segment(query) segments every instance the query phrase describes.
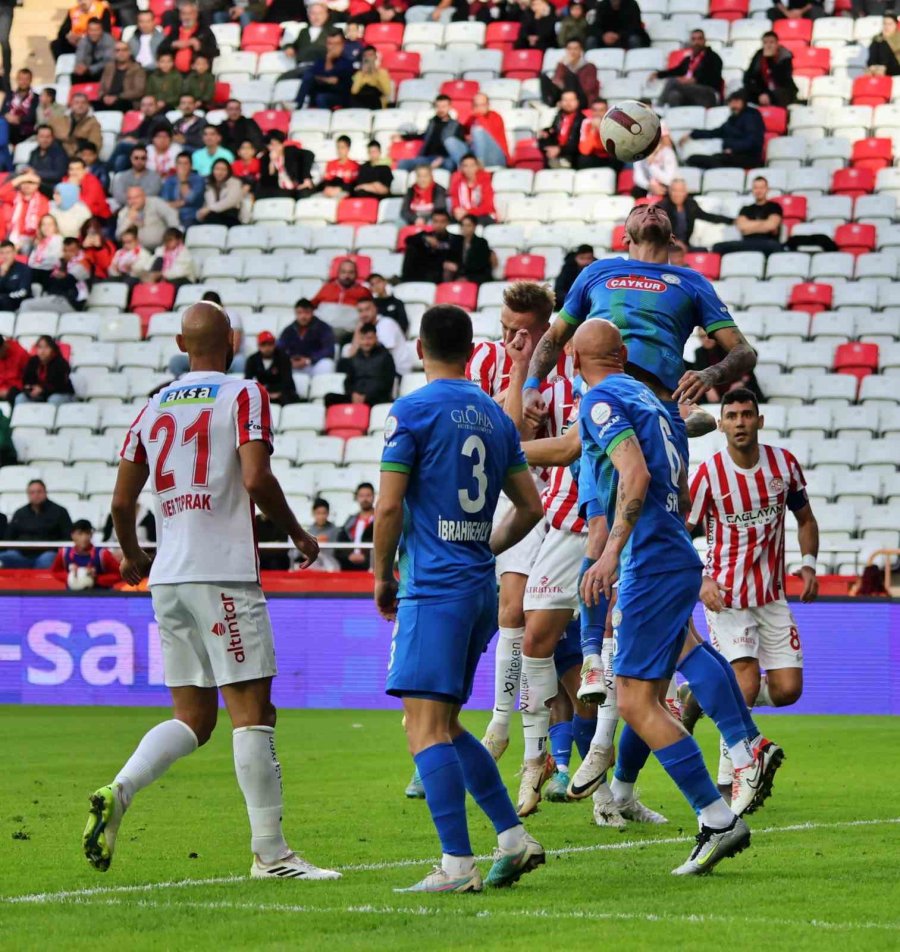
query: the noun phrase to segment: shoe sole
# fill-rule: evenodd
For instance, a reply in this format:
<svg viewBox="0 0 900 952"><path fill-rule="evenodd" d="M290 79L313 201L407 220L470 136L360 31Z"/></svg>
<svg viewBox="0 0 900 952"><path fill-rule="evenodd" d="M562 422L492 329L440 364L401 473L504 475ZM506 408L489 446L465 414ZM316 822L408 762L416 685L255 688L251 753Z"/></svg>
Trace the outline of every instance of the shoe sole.
<svg viewBox="0 0 900 952"><path fill-rule="evenodd" d="M83 836L83 851L86 858L95 869L103 872L107 871L111 863L112 856L105 843L101 839L107 824L107 820L104 816L107 806L105 798L96 793L89 796L90 806L90 815Z"/></svg>
<svg viewBox="0 0 900 952"><path fill-rule="evenodd" d="M409 799L425 799L425 793L413 792L405 791L405 797Z"/></svg>
<svg viewBox="0 0 900 952"><path fill-rule="evenodd" d="M546 858L545 853L541 852L540 854L534 854L528 857L524 864L509 878L499 883L493 883L486 880L484 886L492 888L507 888L515 884L526 874L533 871L546 862Z"/></svg>
<svg viewBox="0 0 900 952"><path fill-rule="evenodd" d="M775 774L786 758L784 751L779 748L772 756L765 771L759 788L748 806L742 811L741 815L748 815L757 811L772 794Z"/></svg>
<svg viewBox="0 0 900 952"><path fill-rule="evenodd" d="M603 705L606 701L607 693L591 689L585 691L579 690L577 693L577 699L587 704L595 704L599 706Z"/></svg>

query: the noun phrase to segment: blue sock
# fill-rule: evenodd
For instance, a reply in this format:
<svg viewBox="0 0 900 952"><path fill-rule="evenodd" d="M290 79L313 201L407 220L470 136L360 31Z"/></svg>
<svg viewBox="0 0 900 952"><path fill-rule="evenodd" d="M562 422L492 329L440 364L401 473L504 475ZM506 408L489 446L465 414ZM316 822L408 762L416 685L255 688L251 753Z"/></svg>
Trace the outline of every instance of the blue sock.
<svg viewBox="0 0 900 952"><path fill-rule="evenodd" d="M649 747L629 725L625 724L621 731L614 774L617 779L626 783L635 783L641 770L649 757L650 753Z"/></svg>
<svg viewBox="0 0 900 952"><path fill-rule="evenodd" d="M551 753L558 765L561 764L567 769L570 760L573 741L573 728L571 720L549 726L549 736Z"/></svg>
<svg viewBox="0 0 900 952"><path fill-rule="evenodd" d="M575 744L582 759L586 757L597 726L597 720L596 716L590 719L583 718L575 714L572 721L572 725Z"/></svg>
<svg viewBox="0 0 900 952"><path fill-rule="evenodd" d="M443 853L456 856L473 856L468 831L465 804L466 788L462 766L455 745L447 743L439 743L423 750L413 758L426 793L426 800L439 836Z"/></svg>
<svg viewBox="0 0 900 952"><path fill-rule="evenodd" d="M729 748L739 744L746 739L746 727L740 708L746 706L743 702L737 703L730 681L711 652L705 650L704 644L695 647L679 664L679 670L688 680L692 691L703 709L714 722Z"/></svg>
<svg viewBox="0 0 900 952"><path fill-rule="evenodd" d="M605 597L601 597L600 604L589 608L581 600L579 595L582 655L600 654L605 630L608 603ZM578 580L579 592L582 577L595 561L585 557L582 562Z"/></svg>
<svg viewBox="0 0 900 952"><path fill-rule="evenodd" d="M701 751L693 737L686 736L675 743L655 751L655 756L692 807L698 816L702 809L720 799L720 795L712 781L706 768Z"/></svg>
<svg viewBox="0 0 900 952"><path fill-rule="evenodd" d="M504 831L521 824L493 757L471 733L464 732L455 739L453 744L458 756L465 782L465 786L478 805L489 818L498 834Z"/></svg>
<svg viewBox="0 0 900 952"><path fill-rule="evenodd" d="M735 696L747 733L747 738L751 741L761 733L753 718L749 707L746 703L745 699L731 664L717 651L707 642L703 642L702 647L714 657L727 676L731 685L732 691Z"/></svg>

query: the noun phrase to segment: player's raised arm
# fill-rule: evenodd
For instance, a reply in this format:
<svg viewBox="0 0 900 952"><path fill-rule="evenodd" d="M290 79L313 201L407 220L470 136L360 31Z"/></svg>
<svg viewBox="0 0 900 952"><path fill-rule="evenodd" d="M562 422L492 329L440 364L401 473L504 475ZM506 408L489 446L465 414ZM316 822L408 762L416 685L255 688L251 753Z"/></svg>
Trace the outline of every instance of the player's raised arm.
<svg viewBox="0 0 900 952"><path fill-rule="evenodd" d="M566 344L576 332L576 323L568 321L560 315L544 334L534 349L528 368L528 377L524 384L524 405L526 411L543 405L539 389L540 384L555 367Z"/></svg>
<svg viewBox="0 0 900 952"><path fill-rule="evenodd" d="M120 460L111 506L111 513L116 537L123 554L120 570L123 579L131 585L137 585L150 573L151 557L142 549L138 540L136 523L138 499L149 476L149 468L144 458L142 462L126 458Z"/></svg>
<svg viewBox="0 0 900 952"><path fill-rule="evenodd" d="M513 507L491 533L490 546L492 553L496 556L520 542L544 516L542 503L532 477L527 467L508 474L503 485L503 491L513 503Z"/></svg>
<svg viewBox="0 0 900 952"><path fill-rule="evenodd" d="M383 470L381 474L374 527L373 571L375 576L375 600L379 613L388 621L396 620L398 584L394 570L394 564L403 526L403 502L409 479L408 471L392 470Z"/></svg>
<svg viewBox="0 0 900 952"><path fill-rule="evenodd" d="M578 426L572 425L561 436L523 442L522 448L529 466L549 467L562 466L569 466L578 459L581 453L581 440Z"/></svg>

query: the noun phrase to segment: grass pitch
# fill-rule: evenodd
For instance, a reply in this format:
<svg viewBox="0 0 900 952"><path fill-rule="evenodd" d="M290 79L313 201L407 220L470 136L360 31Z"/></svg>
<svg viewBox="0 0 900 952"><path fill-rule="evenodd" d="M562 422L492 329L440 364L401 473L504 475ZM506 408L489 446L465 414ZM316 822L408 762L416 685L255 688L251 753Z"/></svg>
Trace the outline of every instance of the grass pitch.
<svg viewBox="0 0 900 952"><path fill-rule="evenodd" d="M696 827L694 817L652 759L640 783L644 802L670 817L667 827L630 826L623 834L594 827L589 803L546 804L526 825L548 849L548 863L509 890L459 896L398 896L391 888L410 885L428 871L439 850L425 803L402 797L411 769L397 713L356 711L283 711L276 736L285 780L286 830L292 846L316 863L343 868L340 883L250 882L247 820L233 773L230 736L225 716L208 747L180 762L157 784L138 795L123 825L112 869L103 875L90 868L79 851L90 791L111 780L144 731L168 713L152 709L0 707L5 771L0 787L0 942L2 950L148 949L486 950L520 948L729 949L900 949L900 724L892 718L778 717L761 720L788 753L770 802L751 818L753 847L705 879L675 879L669 871L687 856ZM470 817L474 849L489 854L495 841L486 819L471 804ZM522 742L515 740L500 765L513 793ZM715 769L715 735L706 719L698 726L698 737ZM488 715L476 711L466 721L477 734Z"/></svg>

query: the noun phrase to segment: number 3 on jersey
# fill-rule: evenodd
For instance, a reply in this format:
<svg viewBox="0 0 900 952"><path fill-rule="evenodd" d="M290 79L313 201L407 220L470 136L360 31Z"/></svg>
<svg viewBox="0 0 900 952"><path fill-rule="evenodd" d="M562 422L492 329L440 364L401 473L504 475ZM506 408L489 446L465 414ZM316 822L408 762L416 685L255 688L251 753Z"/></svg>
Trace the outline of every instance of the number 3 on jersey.
<svg viewBox="0 0 900 952"><path fill-rule="evenodd" d="M183 431L181 439L182 447L195 442L192 482L193 487L205 487L208 482L210 447L210 426L212 418L212 409L206 408ZM155 492L160 493L175 489L176 483L174 471L165 468L178 431L178 422L172 414L161 414L154 422L149 434L149 442L163 441L157 458L154 474Z"/></svg>
<svg viewBox="0 0 900 952"><path fill-rule="evenodd" d="M472 458L472 477L477 483L477 495L472 499L468 489L459 489L458 494L459 502L463 511L469 514L473 514L481 511L485 505L488 482L488 478L485 472L486 458L486 449L483 441L478 435L470 435L465 441L460 451L463 456Z"/></svg>

